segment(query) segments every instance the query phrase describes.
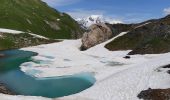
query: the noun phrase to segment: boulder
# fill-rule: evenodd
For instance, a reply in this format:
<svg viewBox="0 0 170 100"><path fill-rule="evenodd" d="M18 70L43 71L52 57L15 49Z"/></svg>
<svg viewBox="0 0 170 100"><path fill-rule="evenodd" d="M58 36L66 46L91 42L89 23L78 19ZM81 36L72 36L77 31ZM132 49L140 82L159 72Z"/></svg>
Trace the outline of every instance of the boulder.
<svg viewBox="0 0 170 100"><path fill-rule="evenodd" d="M82 38L82 43L81 50L85 50L90 48L96 45L106 41L111 38L113 37L113 35L112 31L106 24L102 23L98 24L95 24L91 25L89 29L90 29L90 31L85 33L84 34Z"/></svg>
<svg viewBox="0 0 170 100"><path fill-rule="evenodd" d="M144 90L139 93L138 96L139 99L148 100L170 100L170 89L169 88L167 89L153 89L149 88L148 90Z"/></svg>
<svg viewBox="0 0 170 100"><path fill-rule="evenodd" d="M0 54L0 58L6 56L4 54Z"/></svg>

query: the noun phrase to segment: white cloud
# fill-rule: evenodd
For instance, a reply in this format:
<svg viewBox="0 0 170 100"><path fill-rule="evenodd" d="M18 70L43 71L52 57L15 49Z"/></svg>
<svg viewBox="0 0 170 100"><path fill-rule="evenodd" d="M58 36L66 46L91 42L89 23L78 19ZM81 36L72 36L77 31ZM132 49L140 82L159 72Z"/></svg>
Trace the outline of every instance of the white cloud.
<svg viewBox="0 0 170 100"><path fill-rule="evenodd" d="M114 15L114 17L106 13L106 11L102 10L87 10L81 9L78 9L74 10L66 12L67 13L73 17L73 18L77 19L78 18L82 18L80 19L85 18L86 18L92 15L98 15L103 17L106 21L113 22L124 22L120 19L122 18L116 18Z"/></svg>
<svg viewBox="0 0 170 100"><path fill-rule="evenodd" d="M168 8L166 8L163 10L166 15L170 14L170 7Z"/></svg>
<svg viewBox="0 0 170 100"><path fill-rule="evenodd" d="M149 13L150 14L146 13L134 13L119 15L115 13L110 13L104 10L88 10L80 8L81 9L72 9L65 12L67 13L72 16L72 17L76 19L77 18L85 18L91 15L101 15L107 20L109 20L115 22L115 21L127 23L132 23L141 22L148 19L154 17ZM83 0L41 0L47 3L51 6L55 8L61 6L65 6L77 3ZM170 14L170 8L165 8L164 11L165 14Z"/></svg>
<svg viewBox="0 0 170 100"><path fill-rule="evenodd" d="M41 0L47 3L48 4L53 7L64 6L73 4L78 2L82 0Z"/></svg>
<svg viewBox="0 0 170 100"><path fill-rule="evenodd" d="M101 10L89 10L79 9L75 9L77 10L68 11L67 13L73 17L74 18L83 18L87 17L91 15L104 15L105 12Z"/></svg>
<svg viewBox="0 0 170 100"><path fill-rule="evenodd" d="M116 22L131 23L135 23L142 22L146 20L149 20L151 18L155 18L151 15L153 14L147 13L126 13L122 15L121 15L114 13L110 13L104 10L94 10L78 9L74 9L76 10L72 10L65 12L67 13L72 16L72 17L76 19L77 18L85 18L91 15L99 15L103 16L104 19L110 22Z"/></svg>

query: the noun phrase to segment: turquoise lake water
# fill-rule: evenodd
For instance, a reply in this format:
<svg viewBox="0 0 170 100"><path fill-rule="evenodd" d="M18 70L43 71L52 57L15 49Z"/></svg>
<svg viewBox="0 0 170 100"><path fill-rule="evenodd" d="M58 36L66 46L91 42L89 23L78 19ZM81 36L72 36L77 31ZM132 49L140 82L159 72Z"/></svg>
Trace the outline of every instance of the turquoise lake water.
<svg viewBox="0 0 170 100"><path fill-rule="evenodd" d="M30 61L32 56L36 56L38 54L37 53L19 50L11 50L7 51L1 51L0 53L6 54L5 55L5 57L1 58L0 59L0 82L1 82L7 85L7 87L16 93L20 95L39 96L47 97L52 98L65 96L77 93L90 87L95 83L95 79L92 74L88 73L83 73L77 74L70 76L55 77L43 78L36 78L28 75L21 71L19 67L22 63Z"/></svg>

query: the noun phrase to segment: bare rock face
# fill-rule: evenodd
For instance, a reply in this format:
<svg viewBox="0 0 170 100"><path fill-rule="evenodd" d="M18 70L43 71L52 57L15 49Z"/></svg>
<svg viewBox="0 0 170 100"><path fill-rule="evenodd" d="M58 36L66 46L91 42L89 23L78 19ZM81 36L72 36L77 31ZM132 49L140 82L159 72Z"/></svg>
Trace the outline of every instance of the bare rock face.
<svg viewBox="0 0 170 100"><path fill-rule="evenodd" d="M82 43L81 50L84 50L89 49L89 48L101 43L104 42L109 39L113 37L113 35L112 31L106 24L102 23L103 24L94 24L90 26L90 31L85 33L84 34L82 38Z"/></svg>
<svg viewBox="0 0 170 100"><path fill-rule="evenodd" d="M150 88L147 90L141 91L139 95L138 93L138 97L139 99L148 100L170 100L170 89L150 89Z"/></svg>

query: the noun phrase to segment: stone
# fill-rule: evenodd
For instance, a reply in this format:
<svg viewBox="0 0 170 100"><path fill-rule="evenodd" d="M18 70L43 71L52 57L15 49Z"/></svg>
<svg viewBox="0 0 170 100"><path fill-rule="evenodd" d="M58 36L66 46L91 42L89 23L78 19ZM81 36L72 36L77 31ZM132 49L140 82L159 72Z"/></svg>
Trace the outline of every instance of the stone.
<svg viewBox="0 0 170 100"><path fill-rule="evenodd" d="M5 55L4 54L0 54L0 57L4 57Z"/></svg>
<svg viewBox="0 0 170 100"><path fill-rule="evenodd" d="M15 93L8 89L4 84L0 83L0 93L12 95L15 95Z"/></svg>
<svg viewBox="0 0 170 100"><path fill-rule="evenodd" d="M128 59L132 58L130 56L126 56L122 58Z"/></svg>
<svg viewBox="0 0 170 100"><path fill-rule="evenodd" d="M106 41L111 38L113 37L113 35L112 31L106 24L102 23L98 24L94 24L90 26L90 31L85 33L84 34L82 38L82 43L81 50L85 50L90 48L96 45Z"/></svg>

